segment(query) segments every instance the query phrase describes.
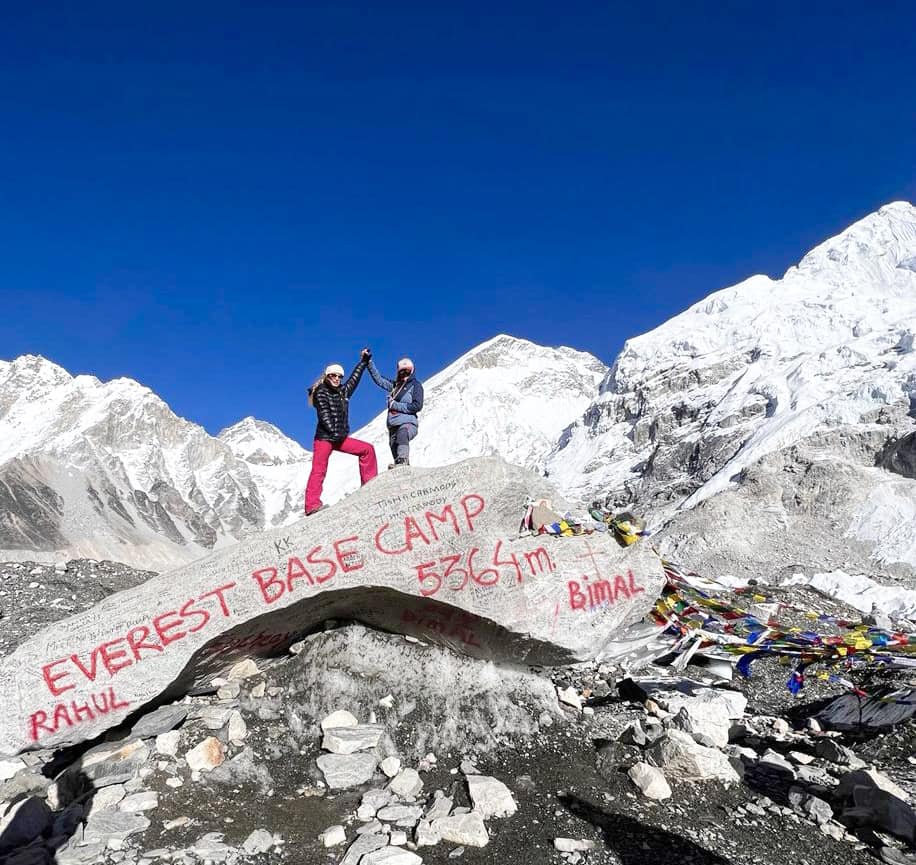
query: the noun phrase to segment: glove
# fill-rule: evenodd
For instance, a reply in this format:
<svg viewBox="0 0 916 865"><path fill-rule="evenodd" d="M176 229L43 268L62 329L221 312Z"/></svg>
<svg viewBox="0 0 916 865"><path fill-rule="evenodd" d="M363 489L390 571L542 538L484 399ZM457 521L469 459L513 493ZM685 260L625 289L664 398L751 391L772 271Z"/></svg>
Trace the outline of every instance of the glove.
<svg viewBox="0 0 916 865"><path fill-rule="evenodd" d="M370 348L366 347L361 352L361 358L366 361L370 360L372 357L372 352Z"/></svg>

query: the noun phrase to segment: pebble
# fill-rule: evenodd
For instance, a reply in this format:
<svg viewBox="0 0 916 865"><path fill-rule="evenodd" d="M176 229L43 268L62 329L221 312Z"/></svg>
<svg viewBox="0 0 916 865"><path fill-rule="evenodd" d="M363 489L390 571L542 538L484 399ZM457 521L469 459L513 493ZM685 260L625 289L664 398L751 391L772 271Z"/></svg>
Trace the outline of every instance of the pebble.
<svg viewBox="0 0 916 865"><path fill-rule="evenodd" d="M358 720L349 712L345 710L337 710L324 718L321 722L321 728L323 732L331 728L348 727L354 727L358 725Z"/></svg>
<svg viewBox="0 0 916 865"><path fill-rule="evenodd" d="M274 839L272 834L268 831L264 829L257 829L252 831L242 844L242 848L246 853L254 855L268 852L274 845Z"/></svg>
<svg viewBox="0 0 916 865"><path fill-rule="evenodd" d="M329 827L322 832L319 837L325 847L328 848L340 845L346 842L346 834L343 826L338 824Z"/></svg>
<svg viewBox="0 0 916 865"><path fill-rule="evenodd" d="M210 771L223 763L225 758L225 749L221 742L214 737L207 737L184 755L189 766L193 771L202 772Z"/></svg>
<svg viewBox="0 0 916 865"><path fill-rule="evenodd" d="M422 790L423 786L423 782L416 770L411 768L404 768L389 782L388 789L401 798L408 799L416 797Z"/></svg>
<svg viewBox="0 0 916 865"><path fill-rule="evenodd" d="M597 846L595 840L583 839L576 839L561 837L556 837L553 843L556 850L564 853L583 852L596 849Z"/></svg>
<svg viewBox="0 0 916 865"><path fill-rule="evenodd" d="M401 763L400 759L394 756L390 756L381 761L380 767L383 773L389 778L395 777L401 769Z"/></svg>

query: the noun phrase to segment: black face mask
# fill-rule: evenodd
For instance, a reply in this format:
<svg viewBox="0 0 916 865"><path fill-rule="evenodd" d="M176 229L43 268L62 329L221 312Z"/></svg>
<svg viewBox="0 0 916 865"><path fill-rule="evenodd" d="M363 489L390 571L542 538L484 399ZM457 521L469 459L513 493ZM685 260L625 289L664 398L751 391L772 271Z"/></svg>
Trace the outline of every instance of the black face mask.
<svg viewBox="0 0 916 865"><path fill-rule="evenodd" d="M404 380L410 377L412 370L400 370L397 374L398 380Z"/></svg>

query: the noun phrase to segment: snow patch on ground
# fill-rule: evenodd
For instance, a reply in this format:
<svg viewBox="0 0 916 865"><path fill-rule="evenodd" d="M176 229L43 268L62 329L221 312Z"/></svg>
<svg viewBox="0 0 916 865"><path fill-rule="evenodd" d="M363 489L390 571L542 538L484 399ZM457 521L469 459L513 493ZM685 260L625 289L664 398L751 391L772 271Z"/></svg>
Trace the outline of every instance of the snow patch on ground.
<svg viewBox="0 0 916 865"><path fill-rule="evenodd" d="M850 575L840 570L810 575L796 574L783 581L784 586L809 586L824 595L844 602L864 613L870 613L875 609L894 618L911 618L916 616L916 590L882 585L863 575Z"/></svg>

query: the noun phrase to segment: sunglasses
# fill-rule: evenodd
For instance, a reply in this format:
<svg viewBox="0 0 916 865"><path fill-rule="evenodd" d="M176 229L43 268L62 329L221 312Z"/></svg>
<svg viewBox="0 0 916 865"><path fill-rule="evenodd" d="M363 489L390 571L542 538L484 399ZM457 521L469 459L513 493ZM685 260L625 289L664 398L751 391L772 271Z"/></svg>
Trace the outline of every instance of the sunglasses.
<svg viewBox="0 0 916 865"><path fill-rule="evenodd" d="M338 373L328 373L327 376L329 378L334 378L338 379L342 378L342 375Z"/></svg>

